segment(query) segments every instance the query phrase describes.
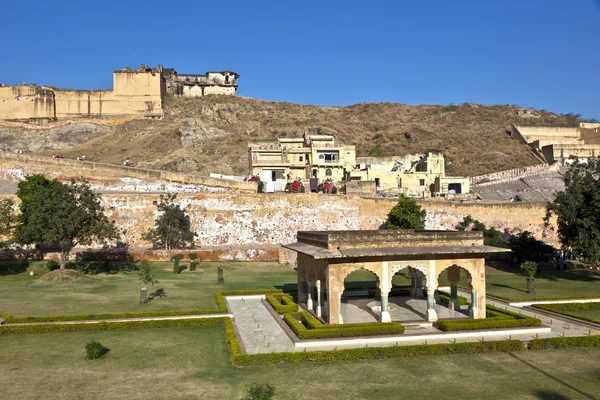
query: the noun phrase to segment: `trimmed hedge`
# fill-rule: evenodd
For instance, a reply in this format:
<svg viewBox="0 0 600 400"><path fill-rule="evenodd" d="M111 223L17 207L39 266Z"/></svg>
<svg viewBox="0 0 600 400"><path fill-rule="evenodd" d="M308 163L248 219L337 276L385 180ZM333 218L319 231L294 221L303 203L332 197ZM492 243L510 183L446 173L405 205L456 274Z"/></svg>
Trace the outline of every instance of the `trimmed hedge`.
<svg viewBox="0 0 600 400"><path fill-rule="evenodd" d="M569 300L590 299L595 299L600 298L599 295L575 296L557 296L553 297L533 298L512 298L498 295L487 292L487 297L493 297L501 299L512 302L530 302L535 301L558 300Z"/></svg>
<svg viewBox="0 0 600 400"><path fill-rule="evenodd" d="M586 303L574 303L552 304L532 304L532 307L564 315L598 324L600 324L600 320L584 316L577 314L572 311L599 309L600 311L600 302L588 302Z"/></svg>
<svg viewBox="0 0 600 400"><path fill-rule="evenodd" d="M495 329L540 326L541 320L491 306L487 306L487 318L483 319L464 319L438 320L436 324L438 329L445 331L461 331L466 330Z"/></svg>
<svg viewBox="0 0 600 400"><path fill-rule="evenodd" d="M405 327L397 322L385 323L361 324L352 324L330 325L322 324L308 312L301 312L299 313L291 313L283 315L285 321L288 325L301 340L314 339L337 338L361 336L378 336L400 334L404 333ZM318 327L311 329L307 329L308 322L311 318L319 322ZM309 326L315 326L312 320Z"/></svg>
<svg viewBox="0 0 600 400"><path fill-rule="evenodd" d="M12 334L35 333L54 333L75 332L98 331L125 330L145 329L166 328L182 328L195 327L218 326L223 325L224 320L230 318L222 317L214 318L188 319L147 321L109 322L70 324L47 324L25 325L14 326L6 325L0 326L0 335Z"/></svg>
<svg viewBox="0 0 600 400"><path fill-rule="evenodd" d="M293 300L292 296L288 294L282 295L266 295L266 299L269 304L273 307L276 312L280 314L293 313L298 311L298 306Z"/></svg>
<svg viewBox="0 0 600 400"><path fill-rule="evenodd" d="M438 290L438 292L440 299L441 304L447 307L451 300L451 294L447 292ZM461 296L457 296L457 299L460 305L467 305L468 303L467 299L465 297Z"/></svg>
<svg viewBox="0 0 600 400"><path fill-rule="evenodd" d="M534 339L529 343L528 349L532 350L555 349L563 349L573 347L600 347L600 335L596 335L594 336L570 337L561 337L542 339Z"/></svg>
<svg viewBox="0 0 600 400"><path fill-rule="evenodd" d="M126 313L100 314L87 314L59 316L25 317L14 317L8 314L4 314L0 313L0 317L5 318L5 324L18 323L58 322L71 321L96 320L114 319L137 318L167 316L199 315L227 313L228 310L223 296L234 295L249 295L270 293L283 294L282 290L278 289L265 289L261 290L244 290L215 292L215 300L217 304L217 309L207 310L187 310L165 311L154 311Z"/></svg>

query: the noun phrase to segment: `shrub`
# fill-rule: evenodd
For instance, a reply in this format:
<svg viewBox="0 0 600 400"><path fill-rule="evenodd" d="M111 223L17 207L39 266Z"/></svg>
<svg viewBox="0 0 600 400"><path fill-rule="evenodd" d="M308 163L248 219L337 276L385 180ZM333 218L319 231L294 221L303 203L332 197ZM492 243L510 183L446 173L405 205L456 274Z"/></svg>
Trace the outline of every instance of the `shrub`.
<svg viewBox="0 0 600 400"><path fill-rule="evenodd" d="M308 312L283 314L284 320L288 325L301 340L312 339L338 338L343 337L388 335L401 334L405 332L405 327L397 322L385 323L359 324L345 324L337 325L322 324ZM307 328L307 326L314 326L314 328Z"/></svg>
<svg viewBox="0 0 600 400"><path fill-rule="evenodd" d="M531 350L554 349L563 349L571 347L600 347L600 335L596 335L594 336L568 337L561 337L542 339L533 339L527 348Z"/></svg>
<svg viewBox="0 0 600 400"><path fill-rule="evenodd" d="M275 388L268 383L253 383L248 387L247 392L248 396L244 399L249 400L271 400L275 393Z"/></svg>
<svg viewBox="0 0 600 400"><path fill-rule="evenodd" d="M189 260L190 258L190 270L192 271L196 270L196 265L197 253L193 252L191 252L188 255Z"/></svg>
<svg viewBox="0 0 600 400"><path fill-rule="evenodd" d="M46 266L49 271L52 271L56 270L60 268L60 263L56 260L49 260L46 262Z"/></svg>
<svg viewBox="0 0 600 400"><path fill-rule="evenodd" d="M89 342L85 345L86 355L87 359L93 360L98 358L104 354L109 350L103 346L99 341L94 340Z"/></svg>
<svg viewBox="0 0 600 400"><path fill-rule="evenodd" d="M177 274L180 272L180 262L183 258L184 257L183 254L177 254L172 257L173 263L173 271L176 275Z"/></svg>
<svg viewBox="0 0 600 400"><path fill-rule="evenodd" d="M451 300L451 294L443 291L438 291L438 292L440 299L441 304L447 307ZM467 305L468 303L467 299L465 297L461 296L457 296L457 299L460 305Z"/></svg>
<svg viewBox="0 0 600 400"><path fill-rule="evenodd" d="M541 325L541 320L491 306L487 306L486 319L470 319L438 320L436 324L438 329L445 331L458 331L467 330L490 329L496 329L522 327L529 327Z"/></svg>
<svg viewBox="0 0 600 400"><path fill-rule="evenodd" d="M293 300L292 296L288 294L283 295L266 295L266 300L274 309L278 314L294 313L298 311L298 306Z"/></svg>

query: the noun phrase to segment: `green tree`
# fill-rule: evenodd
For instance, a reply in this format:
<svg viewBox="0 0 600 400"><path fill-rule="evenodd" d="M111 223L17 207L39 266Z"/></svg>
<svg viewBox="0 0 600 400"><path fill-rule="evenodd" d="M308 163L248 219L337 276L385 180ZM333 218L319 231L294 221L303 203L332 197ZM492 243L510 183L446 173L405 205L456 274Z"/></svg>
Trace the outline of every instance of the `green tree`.
<svg viewBox="0 0 600 400"><path fill-rule="evenodd" d="M455 229L462 231L478 231L483 232L484 240L484 244L486 245L498 247L508 247L508 245L502 240L502 236L501 232L492 227L488 229L485 224L476 219L473 219L471 215L468 215L463 218L463 220L456 225Z"/></svg>
<svg viewBox="0 0 600 400"><path fill-rule="evenodd" d="M526 261L520 265L521 270L522 270L526 273L527 277L527 287L528 293L535 293L535 290L534 277L537 272L537 267L538 269L537 263L532 261Z"/></svg>
<svg viewBox="0 0 600 400"><path fill-rule="evenodd" d="M247 397L245 397L245 400L271 400L275 394L275 387L268 383L252 383L247 390Z"/></svg>
<svg viewBox="0 0 600 400"><path fill-rule="evenodd" d="M25 190L18 192L23 202L16 229L16 241L22 244L48 244L57 245L61 247L60 261L61 269L65 269L66 261L73 248L78 245L88 245L95 241L101 242L116 237L117 231L113 222L109 222L100 203L100 197L92 191L88 183L72 181L66 185L56 181L49 181L45 182L33 175L33 185L24 185Z"/></svg>
<svg viewBox="0 0 600 400"><path fill-rule="evenodd" d="M5 247L11 242L13 235L13 231L16 220L14 212L14 201L11 199L5 199L0 202L0 246Z"/></svg>
<svg viewBox="0 0 600 400"><path fill-rule="evenodd" d="M563 246L569 248L582 255L591 263L597 263L600 259L600 159L589 159L587 163L581 163L576 160L567 171L564 176L565 189L557 193L554 200L547 204L546 225L554 214L557 218L558 235Z"/></svg>
<svg viewBox="0 0 600 400"><path fill-rule="evenodd" d="M158 282L153 277L152 270L149 261L145 259L143 259L140 264L140 268L139 273L140 282L145 286L149 283L153 285Z"/></svg>
<svg viewBox="0 0 600 400"><path fill-rule="evenodd" d="M543 242L536 239L530 231L524 231L516 235L511 236L508 241L508 246L516 257L521 261L536 261L543 255L553 253L555 249L551 246Z"/></svg>
<svg viewBox="0 0 600 400"><path fill-rule="evenodd" d="M387 221L386 221L388 229L424 229L425 225L426 210L421 210L421 206L417 204L414 199L401 195L397 203L390 211L387 216Z"/></svg>
<svg viewBox="0 0 600 400"><path fill-rule="evenodd" d="M169 259L171 259L171 250L175 248L184 248L188 243L192 243L196 235L191 229L190 217L186 215L186 211L176 202L176 195L171 195L158 204L159 217L155 221L155 226L143 235L144 239L152 242L157 247L165 248L169 254Z"/></svg>

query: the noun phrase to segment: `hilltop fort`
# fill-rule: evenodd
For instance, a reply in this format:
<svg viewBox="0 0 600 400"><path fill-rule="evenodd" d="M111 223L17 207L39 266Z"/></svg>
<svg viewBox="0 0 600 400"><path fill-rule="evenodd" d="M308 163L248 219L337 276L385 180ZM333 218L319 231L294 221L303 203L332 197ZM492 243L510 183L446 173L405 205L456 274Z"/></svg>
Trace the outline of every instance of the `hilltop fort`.
<svg viewBox="0 0 600 400"><path fill-rule="evenodd" d="M35 123L45 123L56 120L80 118L108 118L129 115L137 115L149 117L160 117L163 113L163 103L165 96L200 97L209 94L234 95L237 91L239 74L231 71L210 71L204 74L178 74L173 68L165 68L161 65L154 69L143 64L136 70L125 68L113 71L113 90L84 90L62 89L51 86L39 86L35 84L24 84L17 86L0 85L0 120L17 120Z"/></svg>

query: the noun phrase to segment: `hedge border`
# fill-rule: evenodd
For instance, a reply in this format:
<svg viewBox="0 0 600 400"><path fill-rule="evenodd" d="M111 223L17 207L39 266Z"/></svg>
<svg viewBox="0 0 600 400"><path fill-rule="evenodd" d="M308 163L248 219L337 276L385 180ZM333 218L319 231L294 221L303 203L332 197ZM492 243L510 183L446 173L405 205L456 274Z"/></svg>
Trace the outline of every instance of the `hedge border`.
<svg viewBox="0 0 600 400"><path fill-rule="evenodd" d="M585 321L591 322L596 324L600 324L600 319L595 319L588 317L583 316L564 310L560 310L561 307L566 307L571 306L574 304L580 304L578 303L561 303L557 304L532 304L531 306L535 308L548 311L567 316ZM585 304L593 305L600 309L600 302L586 302ZM592 308L591 306L587 308Z"/></svg>
<svg viewBox="0 0 600 400"><path fill-rule="evenodd" d="M564 349L574 347L600 347L600 335L595 335L593 336L567 337L561 337L541 339L533 339L530 343L528 347L529 350L559 349Z"/></svg>
<svg viewBox="0 0 600 400"><path fill-rule="evenodd" d="M225 317L216 317L214 318L187 319L148 321L107 322L71 324L47 324L25 325L14 326L6 325L0 326L0 336L11 334L23 334L28 333L32 334L43 333L87 332L94 331L128 330L166 328L184 328L197 327L218 326L223 325L225 319L230 319Z"/></svg>
<svg viewBox="0 0 600 400"><path fill-rule="evenodd" d="M545 297L543 298L527 298L519 299L502 296L491 293L489 291L485 294L490 297L493 297L511 302L517 302L515 303L524 302L546 301L559 300L568 300L591 299L595 299L600 298L600 295L576 296L577 297L571 296Z"/></svg>
<svg viewBox="0 0 600 400"><path fill-rule="evenodd" d="M542 321L536 318L529 317L503 309L488 305L486 309L493 316L483 319L454 319L438 320L436 324L438 329L445 332L452 331L476 330L483 329L498 329L522 327L529 327L540 326Z"/></svg>
<svg viewBox="0 0 600 400"><path fill-rule="evenodd" d="M399 334L403 334L405 330L404 326L397 322L365 324L319 325L315 325L314 321L306 322L310 319L315 320L320 324L320 322L309 313L305 312L289 313L283 315L284 320L296 335L302 340L351 337L366 336L381 336ZM311 329L304 325L310 326L320 326Z"/></svg>
<svg viewBox="0 0 600 400"><path fill-rule="evenodd" d="M446 306L450 303L451 299L451 293L450 293L443 291L438 290L437 292L438 292L440 298L440 302L444 305ZM458 301L461 306L465 305L469 305L468 304L467 298L466 298L462 296L457 296Z"/></svg>
<svg viewBox="0 0 600 400"><path fill-rule="evenodd" d="M266 289L262 290L243 290L215 292L216 309L200 310L185 310L163 311L138 312L122 313L98 314L86 314L76 315L54 316L30 317L13 317L12 315L0 313L0 317L5 318L4 324L27 323L50 322L81 321L88 320L124 319L129 318L159 317L166 316L199 315L228 313L228 311L224 296L237 295L251 295L272 293L275 294L283 294L282 289Z"/></svg>
<svg viewBox="0 0 600 400"><path fill-rule="evenodd" d="M268 294L265 296L267 301L273 308L276 312L280 314L293 313L298 311L298 306L293 300L292 296L288 294L277 295Z"/></svg>

